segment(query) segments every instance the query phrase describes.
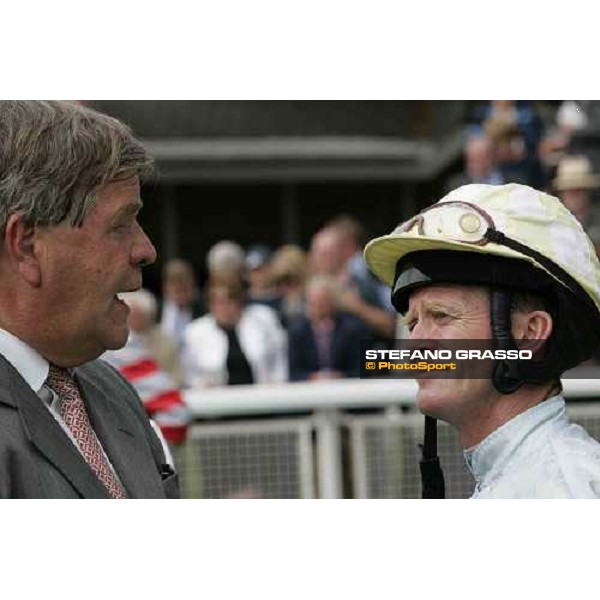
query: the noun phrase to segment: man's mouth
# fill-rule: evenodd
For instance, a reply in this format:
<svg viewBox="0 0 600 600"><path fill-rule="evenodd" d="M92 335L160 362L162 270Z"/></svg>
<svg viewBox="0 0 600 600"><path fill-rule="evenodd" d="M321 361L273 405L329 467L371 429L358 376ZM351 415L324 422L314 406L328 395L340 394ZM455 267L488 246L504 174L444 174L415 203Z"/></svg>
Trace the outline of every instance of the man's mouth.
<svg viewBox="0 0 600 600"><path fill-rule="evenodd" d="M114 300L118 303L128 308L129 308L127 303L123 300L123 297L122 297L125 292L121 292L114 295Z"/></svg>
<svg viewBox="0 0 600 600"><path fill-rule="evenodd" d="M114 296L114 300L118 303L124 305L129 308L127 303L123 297L125 294L129 294L136 291L140 290L142 286L141 275L137 282L134 283L129 287L116 293Z"/></svg>

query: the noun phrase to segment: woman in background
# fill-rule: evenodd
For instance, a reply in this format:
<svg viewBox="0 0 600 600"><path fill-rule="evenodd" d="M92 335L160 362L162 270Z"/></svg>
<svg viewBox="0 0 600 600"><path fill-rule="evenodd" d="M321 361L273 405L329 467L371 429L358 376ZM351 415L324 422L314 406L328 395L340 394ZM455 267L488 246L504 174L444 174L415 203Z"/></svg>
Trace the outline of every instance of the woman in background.
<svg viewBox="0 0 600 600"><path fill-rule="evenodd" d="M208 293L209 313L191 323L185 331L184 364L186 384L190 387L198 387L263 383L274 383L287 381L288 375L287 348L287 336L274 310L266 306L246 303L246 295L242 283L236 280L221 279L209 282Z"/></svg>

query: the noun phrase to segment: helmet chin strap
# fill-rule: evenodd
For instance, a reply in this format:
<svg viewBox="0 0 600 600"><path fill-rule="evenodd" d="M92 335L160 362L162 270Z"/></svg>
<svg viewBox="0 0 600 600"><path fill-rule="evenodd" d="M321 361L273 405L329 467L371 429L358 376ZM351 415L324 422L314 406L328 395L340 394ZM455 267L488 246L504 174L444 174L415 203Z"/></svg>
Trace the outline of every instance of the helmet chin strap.
<svg viewBox="0 0 600 600"><path fill-rule="evenodd" d="M496 349L509 350L516 350L517 346L512 336L511 306L512 302L512 293L506 289L492 288L490 292L490 312L492 333ZM495 365L492 377L492 382L497 391L503 394L510 394L519 389L524 383L518 372L518 361L498 360Z"/></svg>
<svg viewBox="0 0 600 600"><path fill-rule="evenodd" d="M422 453L422 457L420 461L420 467L422 486L422 499L445 499L445 483L443 474L437 453L437 421L435 418L425 415L425 424L424 443L420 446Z"/></svg>

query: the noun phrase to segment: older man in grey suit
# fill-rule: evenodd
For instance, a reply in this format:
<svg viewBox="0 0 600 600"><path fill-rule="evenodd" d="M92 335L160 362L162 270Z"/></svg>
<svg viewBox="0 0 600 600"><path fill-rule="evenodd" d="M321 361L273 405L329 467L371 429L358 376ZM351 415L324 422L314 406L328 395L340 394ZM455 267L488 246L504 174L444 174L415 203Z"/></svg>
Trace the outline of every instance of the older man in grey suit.
<svg viewBox="0 0 600 600"><path fill-rule="evenodd" d="M179 495L176 477L133 389L116 371L96 358L108 349L122 348L127 339L127 307L118 295L141 287L141 267L156 260L155 250L136 219L141 207L140 178L147 174L153 163L143 147L122 123L84 107L64 102L0 102L0 229L2 233L0 253L0 498L165 498Z"/></svg>

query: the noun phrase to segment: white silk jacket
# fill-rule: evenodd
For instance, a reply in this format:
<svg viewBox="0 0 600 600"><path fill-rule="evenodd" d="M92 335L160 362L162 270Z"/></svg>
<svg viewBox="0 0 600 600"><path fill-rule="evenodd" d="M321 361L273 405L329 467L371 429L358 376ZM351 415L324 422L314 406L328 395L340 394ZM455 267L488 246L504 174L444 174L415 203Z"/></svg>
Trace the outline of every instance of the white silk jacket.
<svg viewBox="0 0 600 600"><path fill-rule="evenodd" d="M509 421L491 434L480 443L464 452L466 461L475 479L476 485L472 498L484 499L567 498L600 498L600 444L588 435L584 428L570 422L567 416L564 399L560 396L555 396L533 407Z"/></svg>

